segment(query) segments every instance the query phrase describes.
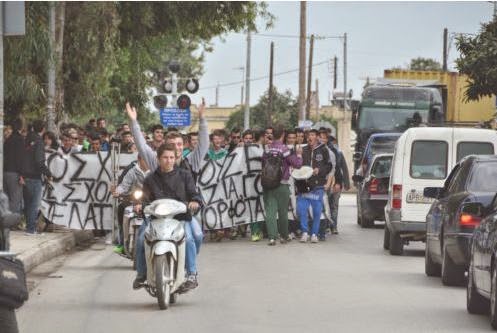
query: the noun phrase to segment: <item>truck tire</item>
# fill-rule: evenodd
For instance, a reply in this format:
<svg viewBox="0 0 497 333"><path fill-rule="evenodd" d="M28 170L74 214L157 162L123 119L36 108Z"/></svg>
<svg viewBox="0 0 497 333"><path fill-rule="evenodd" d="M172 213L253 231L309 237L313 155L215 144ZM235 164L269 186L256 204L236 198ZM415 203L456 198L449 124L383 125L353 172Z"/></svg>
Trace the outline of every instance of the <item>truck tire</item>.
<svg viewBox="0 0 497 333"><path fill-rule="evenodd" d="M391 255L402 255L403 251L403 241L398 232L392 231L391 230L390 235L389 250Z"/></svg>
<svg viewBox="0 0 497 333"><path fill-rule="evenodd" d="M384 236L383 247L385 250L389 250L390 244L390 231L387 225L385 223L384 232Z"/></svg>
<svg viewBox="0 0 497 333"><path fill-rule="evenodd" d="M443 247L441 271L442 283L447 286L458 286L463 284L465 276L465 271L464 267L455 264L447 253L445 246Z"/></svg>
<svg viewBox="0 0 497 333"><path fill-rule="evenodd" d="M468 313L473 314L484 314L488 313L489 307L489 301L484 297L478 293L474 284L473 271L471 263L468 272L467 294L466 292L467 300L467 309Z"/></svg>
<svg viewBox="0 0 497 333"><path fill-rule="evenodd" d="M425 255L425 274L428 276L432 277L436 276L437 277L441 275L441 265L437 263L434 262L432 258L430 252L429 243L427 240L426 244Z"/></svg>

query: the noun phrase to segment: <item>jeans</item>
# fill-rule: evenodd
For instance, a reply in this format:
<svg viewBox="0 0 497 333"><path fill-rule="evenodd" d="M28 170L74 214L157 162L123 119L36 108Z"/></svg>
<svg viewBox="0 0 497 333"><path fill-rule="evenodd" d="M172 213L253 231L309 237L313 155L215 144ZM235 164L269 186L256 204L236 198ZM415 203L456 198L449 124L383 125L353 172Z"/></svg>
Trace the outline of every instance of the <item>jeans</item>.
<svg viewBox="0 0 497 333"><path fill-rule="evenodd" d="M185 263L187 274L197 274L196 263L196 257L199 253L203 237L202 231L196 219L192 217L192 221L184 221L186 249L185 250ZM137 276L141 278L146 278L147 272L144 243L145 241L145 231L150 222L149 218L146 218L140 227L138 232L136 250L136 258Z"/></svg>
<svg viewBox="0 0 497 333"><path fill-rule="evenodd" d="M12 213L16 213L21 214L21 207L23 192L23 187L19 183L19 174L15 172L4 172L4 177L3 184L5 192L9 199L9 209Z"/></svg>
<svg viewBox="0 0 497 333"><path fill-rule="evenodd" d="M40 207L42 195L42 181L39 179L30 179L25 179L24 196L24 203L25 207L24 212L26 220L26 231L29 233L34 233L36 230L36 224Z"/></svg>
<svg viewBox="0 0 497 333"><path fill-rule="evenodd" d="M332 198L332 204L330 201L330 209L332 209L331 216L332 214L332 227L336 229L338 220L337 219L338 215L339 201L341 194L341 192L335 192L337 193L333 193L330 195Z"/></svg>
<svg viewBox="0 0 497 333"><path fill-rule="evenodd" d="M312 191L308 193L303 194L299 194L297 198L297 211L301 224L301 230L306 233L308 233L308 211L310 205L312 207L313 225L312 223L311 235L318 235L320 224L320 219L323 206L322 200L324 192L322 188L317 188Z"/></svg>

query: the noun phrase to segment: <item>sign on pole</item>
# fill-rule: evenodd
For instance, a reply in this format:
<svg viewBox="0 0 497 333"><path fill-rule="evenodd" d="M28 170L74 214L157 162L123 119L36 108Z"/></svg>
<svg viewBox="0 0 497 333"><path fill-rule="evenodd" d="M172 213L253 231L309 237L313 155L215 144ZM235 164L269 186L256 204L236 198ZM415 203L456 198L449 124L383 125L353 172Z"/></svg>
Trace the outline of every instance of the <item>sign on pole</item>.
<svg viewBox="0 0 497 333"><path fill-rule="evenodd" d="M178 127L191 126L191 113L189 108L185 109L170 107L168 108L164 108L160 109L160 119L162 124L166 127L171 126Z"/></svg>

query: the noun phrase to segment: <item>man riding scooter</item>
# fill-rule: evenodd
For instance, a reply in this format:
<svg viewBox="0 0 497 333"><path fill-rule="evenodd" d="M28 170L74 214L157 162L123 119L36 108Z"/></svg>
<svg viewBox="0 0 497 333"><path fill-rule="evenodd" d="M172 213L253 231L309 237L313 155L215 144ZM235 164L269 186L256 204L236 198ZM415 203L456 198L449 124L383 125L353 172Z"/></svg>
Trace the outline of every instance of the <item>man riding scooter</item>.
<svg viewBox="0 0 497 333"><path fill-rule="evenodd" d="M197 250L200 246L199 241L193 235L198 232L198 224L192 221L192 213L197 212L202 203L202 199L197 190L191 173L182 168L176 166L177 151L175 146L171 144L164 144L157 149L157 155L159 167L147 176L145 179L143 190L143 203L145 205L159 199L173 199L183 202L188 206L189 212L175 216L174 219L184 221L185 225L186 245L186 263L187 279L183 287L183 292L196 288L198 285L196 263ZM137 276L133 283L133 289L139 289L145 283L147 270L146 263L144 245L144 236L146 228L150 222L147 218L140 228L138 235L136 252L137 268Z"/></svg>
<svg viewBox="0 0 497 333"><path fill-rule="evenodd" d="M124 254L124 239L123 222L125 209L131 204L129 199L134 189L142 188L144 180L149 172L148 166L142 156L138 155L136 164L130 169L126 173L116 188L112 188L112 194L114 198L120 198L121 200L118 206L118 216L119 238L119 244L115 247L114 252L120 254Z"/></svg>

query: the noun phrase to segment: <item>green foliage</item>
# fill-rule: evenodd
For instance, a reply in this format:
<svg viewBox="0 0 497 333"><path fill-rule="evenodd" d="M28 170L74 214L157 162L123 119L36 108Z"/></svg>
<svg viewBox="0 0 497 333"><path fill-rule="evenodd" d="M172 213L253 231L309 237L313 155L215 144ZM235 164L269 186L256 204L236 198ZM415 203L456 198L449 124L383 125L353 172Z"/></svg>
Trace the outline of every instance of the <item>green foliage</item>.
<svg viewBox="0 0 497 333"><path fill-rule="evenodd" d="M462 35L458 37L456 42L458 50L460 51L460 56L456 61L456 65L461 74L465 74L469 76L469 85L465 96L466 100L478 100L482 97L488 96L497 95L497 18L492 21L482 25L480 33L474 37L466 36Z"/></svg>
<svg viewBox="0 0 497 333"><path fill-rule="evenodd" d="M279 124L287 128L292 128L296 127L298 122L297 105L297 100L292 95L290 91L287 91L281 94L274 88L273 100L272 123L275 124ZM264 128L268 126L268 115L267 111L269 103L268 89L260 98L258 103L254 106L250 108L250 128ZM235 127L243 128L244 116L244 110L242 107L231 115L227 123L226 128L231 129Z"/></svg>
<svg viewBox="0 0 497 333"><path fill-rule="evenodd" d="M178 59L182 65L179 77L202 76L205 52L212 51L211 38L233 31L240 31L249 27L255 30L256 19L261 18L269 26L274 18L266 10L266 4L246 1L236 2L66 2L63 44L63 55L61 80L64 94L64 110L71 120L78 119L84 122L91 118L101 116L117 121L123 117L122 109L126 101L130 101L140 109L145 109L149 98L146 93L153 87L159 88L164 78L169 75L166 64L173 59ZM46 108L47 66L50 55L50 46L48 36L48 3L38 2L26 2L26 36L5 39L5 75L6 85L5 106L8 120L22 112L28 119L44 116ZM159 120L155 113L140 112L140 120L149 123Z"/></svg>
<svg viewBox="0 0 497 333"><path fill-rule="evenodd" d="M433 59L429 58L418 57L411 60L409 67L410 70L419 71L438 71L442 70L442 68L441 64L437 61Z"/></svg>

